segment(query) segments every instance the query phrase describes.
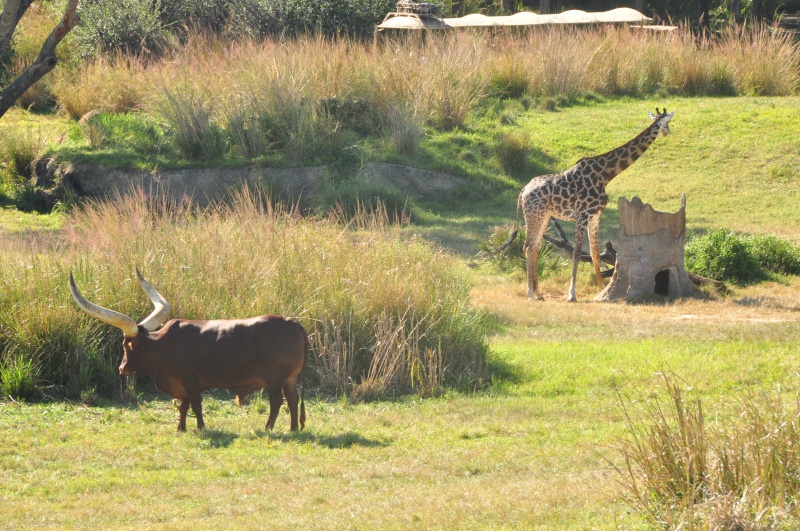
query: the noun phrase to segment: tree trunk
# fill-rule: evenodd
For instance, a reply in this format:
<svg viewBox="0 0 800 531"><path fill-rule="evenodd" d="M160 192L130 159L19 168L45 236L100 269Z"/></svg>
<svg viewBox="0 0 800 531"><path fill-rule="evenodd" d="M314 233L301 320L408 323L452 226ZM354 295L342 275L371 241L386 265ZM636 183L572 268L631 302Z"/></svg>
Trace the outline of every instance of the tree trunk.
<svg viewBox="0 0 800 531"><path fill-rule="evenodd" d="M54 29L45 41L37 58L31 66L27 69L0 93L0 118L4 115L25 92L29 88L55 67L58 61L56 53L56 47L65 36L77 25L79 18L77 12L78 0L68 0L65 12L60 22ZM30 4L29 0L16 0L20 7L25 3ZM14 4L15 0L8 0L5 5ZM0 17L0 30L4 29L2 25L2 17Z"/></svg>
<svg viewBox="0 0 800 531"><path fill-rule="evenodd" d="M5 63L10 53L11 47L11 41L17 26L31 4L33 0L5 0L2 14L0 14L0 62Z"/></svg>
<svg viewBox="0 0 800 531"><path fill-rule="evenodd" d="M707 35L710 30L709 0L699 0L699 7L698 28L699 32L703 35Z"/></svg>
<svg viewBox="0 0 800 531"><path fill-rule="evenodd" d="M763 0L753 0L752 5L752 13L754 22L759 22L763 21L764 14L763 11Z"/></svg>
<svg viewBox="0 0 800 531"><path fill-rule="evenodd" d="M741 12L741 0L732 0L731 7L733 20L736 25L740 25L742 23Z"/></svg>
<svg viewBox="0 0 800 531"><path fill-rule="evenodd" d="M549 14L551 8L550 4L550 0L540 0L540 14Z"/></svg>

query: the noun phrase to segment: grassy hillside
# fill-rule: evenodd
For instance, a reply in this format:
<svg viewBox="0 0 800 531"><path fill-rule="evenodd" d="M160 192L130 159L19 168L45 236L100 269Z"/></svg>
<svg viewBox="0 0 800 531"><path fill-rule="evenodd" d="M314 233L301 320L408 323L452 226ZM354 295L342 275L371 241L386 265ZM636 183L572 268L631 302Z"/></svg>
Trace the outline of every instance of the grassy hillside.
<svg viewBox="0 0 800 531"><path fill-rule="evenodd" d="M800 199L800 145L795 141L800 135L800 99L796 97L752 98L696 98L664 97L648 99L627 98L585 102L548 111L536 106L525 109L519 99L496 100L473 111L466 127L444 132L428 128L415 156L393 157L367 142L358 148L364 160L383 160L443 171L463 178L468 184L466 193L437 204L419 204L419 219L433 236L468 254L491 225L513 223L518 191L534 175L563 171L580 158L604 152L629 140L648 124L647 111L664 106L677 113L671 124L672 136L659 138L644 156L609 185L610 203L600 223L604 238L614 239L617 230L616 199L637 195L658 210L673 211L679 207L681 193L687 193L687 223L690 231L705 231L722 226L748 233L770 232L800 242L800 214L794 206ZM38 123L45 132L63 130L63 122L55 117L49 122L38 117ZM54 146L60 157L69 159L75 148L67 139L62 147ZM3 128L16 128L16 120L26 120L26 113L18 113L0 124ZM343 166L345 174L354 177L358 167ZM94 151L84 147L89 156Z"/></svg>

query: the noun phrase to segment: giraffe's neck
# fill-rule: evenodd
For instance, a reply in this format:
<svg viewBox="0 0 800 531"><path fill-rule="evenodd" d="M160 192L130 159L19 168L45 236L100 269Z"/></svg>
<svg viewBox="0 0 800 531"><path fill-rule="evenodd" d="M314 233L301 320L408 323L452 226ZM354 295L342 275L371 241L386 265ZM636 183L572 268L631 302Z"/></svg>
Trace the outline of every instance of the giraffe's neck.
<svg viewBox="0 0 800 531"><path fill-rule="evenodd" d="M608 152L598 156L585 158L580 162L597 171L606 185L609 182L620 173L636 161L650 146L658 135L660 129L657 120L634 138L628 142Z"/></svg>

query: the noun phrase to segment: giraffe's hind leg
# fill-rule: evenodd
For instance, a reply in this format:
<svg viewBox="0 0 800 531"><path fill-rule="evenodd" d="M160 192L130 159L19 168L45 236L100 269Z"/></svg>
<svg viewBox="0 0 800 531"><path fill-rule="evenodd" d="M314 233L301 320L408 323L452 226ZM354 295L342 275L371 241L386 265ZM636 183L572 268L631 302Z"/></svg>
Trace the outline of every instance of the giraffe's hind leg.
<svg viewBox="0 0 800 531"><path fill-rule="evenodd" d="M597 283L602 288L604 284L600 267L599 248L599 224L600 216L602 212L598 212L590 217L588 223L588 234L589 238L590 252L595 271Z"/></svg>
<svg viewBox="0 0 800 531"><path fill-rule="evenodd" d="M588 223L588 216L582 215L577 219L576 226L576 231L574 244L572 270L572 277L567 300L570 302L576 302L576 281L578 264L582 250L583 239Z"/></svg>
<svg viewBox="0 0 800 531"><path fill-rule="evenodd" d="M528 288L528 299L544 300L538 289L538 265L539 251L543 235L550 217L545 213L538 213L526 218L526 257Z"/></svg>

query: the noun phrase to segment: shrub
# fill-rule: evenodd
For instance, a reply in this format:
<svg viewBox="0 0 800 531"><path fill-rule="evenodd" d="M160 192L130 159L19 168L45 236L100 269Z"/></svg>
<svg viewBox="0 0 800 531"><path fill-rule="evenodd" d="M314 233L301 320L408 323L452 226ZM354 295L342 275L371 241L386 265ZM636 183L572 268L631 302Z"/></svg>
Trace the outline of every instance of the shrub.
<svg viewBox="0 0 800 531"><path fill-rule="evenodd" d="M119 51L134 54L141 54L145 52L160 52L169 40L160 19L160 0L90 0L82 4L81 15L81 22L73 33L80 55L85 57L94 56L97 52L108 53Z"/></svg>
<svg viewBox="0 0 800 531"><path fill-rule="evenodd" d="M492 261L504 271L526 271L525 236L525 229L520 229L515 238L507 248L495 254L491 254L506 242L510 232L510 227L494 227L488 238L479 244L481 254L490 256ZM538 264L538 275L540 279L556 274L567 266L568 262L549 242L543 240L540 246Z"/></svg>
<svg viewBox="0 0 800 531"><path fill-rule="evenodd" d="M187 88L174 90L170 88L164 87L156 106L159 113L171 130L173 140L178 150L189 160L215 160L223 157L227 150L226 138L221 128L214 120L213 115L212 104L207 97L196 94L193 89Z"/></svg>
<svg viewBox="0 0 800 531"><path fill-rule="evenodd" d="M317 32L326 36L346 36L361 39L372 38L375 24L379 23L388 11L392 11L397 3L392 0L324 0L318 1L294 0L234 0L229 3L231 7L232 27L249 35L258 37L273 36L295 36Z"/></svg>
<svg viewBox="0 0 800 531"><path fill-rule="evenodd" d="M701 236L691 238L687 243L685 249L685 264L687 269L697 274L718 280L729 280L739 282L747 282L765 278L767 272L783 274L800 274L800 248L791 242L770 234L766 235L742 236L726 229L718 229Z"/></svg>
<svg viewBox="0 0 800 531"><path fill-rule="evenodd" d="M726 229L717 229L701 236L692 238L685 245L685 265L687 269L699 275L718 280L726 280L738 282L747 282L764 278L764 272L757 260L753 257L750 247L745 239Z"/></svg>
<svg viewBox="0 0 800 531"><path fill-rule="evenodd" d="M763 268L775 273L796 275L800 275L800 247L788 240L783 239L771 234L750 236L747 241L750 251L754 258Z"/></svg>

